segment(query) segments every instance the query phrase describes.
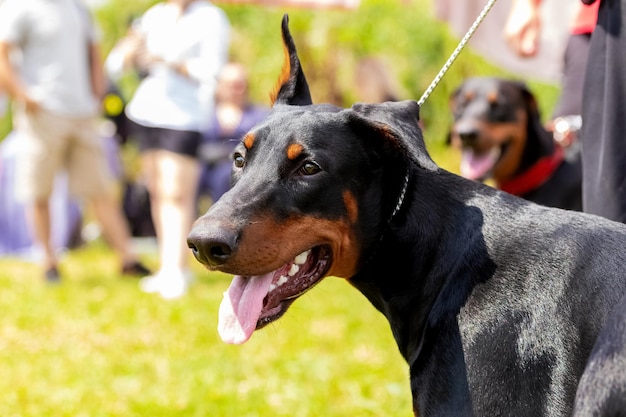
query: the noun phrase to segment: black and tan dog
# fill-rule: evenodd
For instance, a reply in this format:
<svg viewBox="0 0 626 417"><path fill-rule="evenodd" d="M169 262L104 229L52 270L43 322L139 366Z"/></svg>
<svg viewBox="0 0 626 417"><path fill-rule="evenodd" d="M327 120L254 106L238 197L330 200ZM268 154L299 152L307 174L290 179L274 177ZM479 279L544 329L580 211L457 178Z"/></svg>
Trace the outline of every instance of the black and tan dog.
<svg viewBox="0 0 626 417"><path fill-rule="evenodd" d="M285 19L282 26L287 60L270 116L246 135L234 153L233 186L193 227L188 242L198 260L212 269L236 274L220 306L218 329L224 342L243 343L257 330L282 316L294 301L328 275L344 278L363 293L388 320L401 353L408 363L416 416L570 416L577 400L578 416L586 416L624 396L624 307L616 308L626 291L626 226L582 213L541 206L439 169L427 153L418 124L418 105L412 101L340 108L330 105L314 105ZM593 349L594 356L584 372Z"/></svg>
<svg viewBox="0 0 626 417"><path fill-rule="evenodd" d="M475 180L493 179L499 189L543 205L582 211L582 170L578 142L566 150L553 139L553 133L546 130L542 123L535 98L524 83L492 77L466 79L452 94L450 104L454 119L449 141L462 151L461 173L464 177Z"/></svg>

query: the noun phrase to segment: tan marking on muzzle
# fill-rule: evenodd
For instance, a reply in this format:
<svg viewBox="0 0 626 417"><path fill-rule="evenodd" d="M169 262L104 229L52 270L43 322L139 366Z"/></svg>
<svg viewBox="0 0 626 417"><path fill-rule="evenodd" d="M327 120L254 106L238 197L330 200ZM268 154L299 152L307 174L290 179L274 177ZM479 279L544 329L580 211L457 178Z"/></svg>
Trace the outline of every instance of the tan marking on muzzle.
<svg viewBox="0 0 626 417"><path fill-rule="evenodd" d="M279 222L272 217L264 216L251 219L248 226L242 230L241 238L237 250L227 262L217 268L224 272L238 275L251 276L264 274L279 268L301 253L316 246L327 245L331 248L333 255L333 262L327 275L349 278L356 274L361 249L352 224L349 219L331 220L308 216L295 216Z"/></svg>

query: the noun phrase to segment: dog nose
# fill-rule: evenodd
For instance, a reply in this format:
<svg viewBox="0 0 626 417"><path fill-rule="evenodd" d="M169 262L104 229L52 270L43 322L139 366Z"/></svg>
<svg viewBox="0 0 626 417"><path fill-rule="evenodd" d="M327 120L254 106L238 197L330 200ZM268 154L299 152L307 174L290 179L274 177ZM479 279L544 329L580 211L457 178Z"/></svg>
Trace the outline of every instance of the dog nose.
<svg viewBox="0 0 626 417"><path fill-rule="evenodd" d="M187 241L188 246L198 261L210 267L216 267L227 262L233 253L235 249L237 239L234 234L223 231L216 231L212 233L206 231L201 228L194 227L188 236Z"/></svg>
<svg viewBox="0 0 626 417"><path fill-rule="evenodd" d="M479 136L479 131L475 129L471 129L473 130L468 130L462 131L458 133L461 140L464 144L471 144L477 141L477 140Z"/></svg>

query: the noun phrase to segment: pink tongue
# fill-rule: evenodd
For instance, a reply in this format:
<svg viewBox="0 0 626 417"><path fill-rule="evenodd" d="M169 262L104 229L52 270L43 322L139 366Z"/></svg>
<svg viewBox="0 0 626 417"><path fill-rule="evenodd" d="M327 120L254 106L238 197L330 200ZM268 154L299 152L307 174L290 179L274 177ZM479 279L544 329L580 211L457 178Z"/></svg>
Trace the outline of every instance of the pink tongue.
<svg viewBox="0 0 626 417"><path fill-rule="evenodd" d="M241 344L247 341L251 336L254 331L263 307L263 301L268 292L274 274L273 272L265 275L248 277L235 276L229 288L225 293L219 309L219 318L218 331L222 340L226 343L235 344Z"/></svg>
<svg viewBox="0 0 626 417"><path fill-rule="evenodd" d="M494 166L497 160L498 156L496 152L488 152L481 155L477 155L471 150L465 148L462 152L462 158L460 167L461 175L466 178L475 180L484 178Z"/></svg>

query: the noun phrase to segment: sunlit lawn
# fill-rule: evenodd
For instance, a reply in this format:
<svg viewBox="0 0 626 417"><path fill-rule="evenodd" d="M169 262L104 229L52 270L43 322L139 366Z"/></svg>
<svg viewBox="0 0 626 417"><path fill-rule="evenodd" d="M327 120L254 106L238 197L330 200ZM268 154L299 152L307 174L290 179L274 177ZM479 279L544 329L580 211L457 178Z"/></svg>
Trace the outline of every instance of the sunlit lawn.
<svg viewBox="0 0 626 417"><path fill-rule="evenodd" d="M139 291L136 280L119 277L117 259L105 245L96 243L66 254L61 263L63 282L57 286L45 285L39 266L18 260L0 259L0 417L160 416L289 417L322 416L408 416L412 414L407 367L398 351L386 321L361 294L340 278L328 278L296 302L282 319L258 332L244 346L229 346L220 341L216 331L219 302L230 281L230 276L208 272L194 261L195 283L186 298L167 302ZM434 148L435 161L449 169L458 167L458 156L444 148ZM152 267L156 266L155 255L145 255L144 260Z"/></svg>
<svg viewBox="0 0 626 417"><path fill-rule="evenodd" d="M140 292L135 281L117 276L117 260L104 245L94 244L69 254L62 261L63 284L51 287L43 283L38 266L15 260L0 260L0 415L4 417L21 416L291 416L411 416L408 370L394 343L386 321L356 290L340 279L330 278L295 303L280 321L258 332L244 346L228 346L220 341L216 330L219 301L230 280L226 275L210 274L196 265L196 282L186 298L168 302ZM154 265L155 259L148 257L147 262Z"/></svg>

